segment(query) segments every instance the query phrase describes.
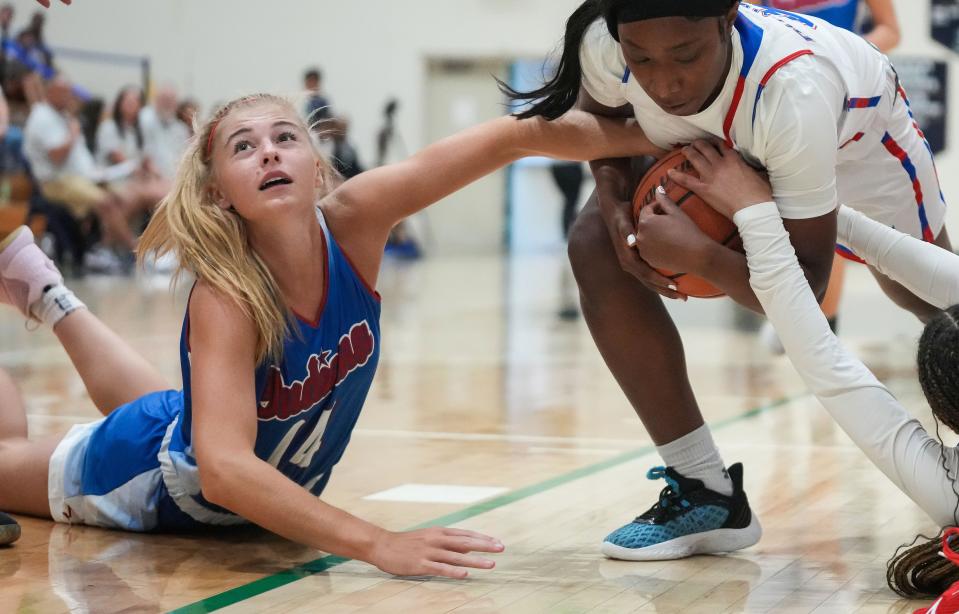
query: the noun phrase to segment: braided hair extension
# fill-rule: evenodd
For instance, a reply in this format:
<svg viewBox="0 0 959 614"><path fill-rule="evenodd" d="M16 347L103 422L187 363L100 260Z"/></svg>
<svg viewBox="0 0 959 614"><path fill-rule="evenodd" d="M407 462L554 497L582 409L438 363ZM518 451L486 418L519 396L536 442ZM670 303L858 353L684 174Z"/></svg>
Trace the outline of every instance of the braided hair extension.
<svg viewBox="0 0 959 614"><path fill-rule="evenodd" d="M950 474L940 431L940 423L959 433L959 305L953 305L938 315L927 324L919 341L917 358L919 381L932 411L936 426L936 437L940 444L940 462L956 496L956 504L953 514L954 525L959 525L959 491L956 484L957 477ZM937 596L959 580L959 565L940 555L944 532L948 527L932 538L921 534L916 536L912 543L901 545L887 563L887 583L892 590L903 597ZM949 546L959 545L959 540L950 539Z"/></svg>

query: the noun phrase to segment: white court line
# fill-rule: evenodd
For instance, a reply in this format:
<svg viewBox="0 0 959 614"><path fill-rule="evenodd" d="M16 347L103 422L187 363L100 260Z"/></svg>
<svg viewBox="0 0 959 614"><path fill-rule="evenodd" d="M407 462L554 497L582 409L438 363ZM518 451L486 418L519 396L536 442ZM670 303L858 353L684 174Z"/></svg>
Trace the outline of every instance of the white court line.
<svg viewBox="0 0 959 614"><path fill-rule="evenodd" d="M455 432L434 432L379 429L355 429L354 435L400 439L442 440L457 441L490 441L512 443L567 444L574 445L582 444L627 446L633 448L651 444L647 438L628 439L590 438L526 435L510 434L469 433Z"/></svg>
<svg viewBox="0 0 959 614"><path fill-rule="evenodd" d="M623 450L610 448L606 449L567 447L542 447L530 446L527 451L531 453L557 453L579 455L611 456L620 454Z"/></svg>
<svg viewBox="0 0 959 614"><path fill-rule="evenodd" d="M364 500L403 502L428 503L470 504L505 493L509 489L501 487L484 487L432 484L411 484L402 485L363 497Z"/></svg>

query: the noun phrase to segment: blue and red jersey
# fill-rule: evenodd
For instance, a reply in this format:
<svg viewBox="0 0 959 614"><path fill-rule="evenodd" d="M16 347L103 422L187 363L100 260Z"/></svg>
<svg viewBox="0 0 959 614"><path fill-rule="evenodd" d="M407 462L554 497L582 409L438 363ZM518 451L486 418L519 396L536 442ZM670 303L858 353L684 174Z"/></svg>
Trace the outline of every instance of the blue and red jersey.
<svg viewBox="0 0 959 614"><path fill-rule="evenodd" d="M859 0L760 0L754 4L762 6L818 17L834 25L851 31L855 30Z"/></svg>

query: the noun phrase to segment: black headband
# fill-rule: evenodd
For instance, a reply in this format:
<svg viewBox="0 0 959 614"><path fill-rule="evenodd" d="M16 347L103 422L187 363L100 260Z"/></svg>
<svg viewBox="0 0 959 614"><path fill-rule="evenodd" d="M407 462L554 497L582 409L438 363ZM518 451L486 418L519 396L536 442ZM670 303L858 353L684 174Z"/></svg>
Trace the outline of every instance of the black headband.
<svg viewBox="0 0 959 614"><path fill-rule="evenodd" d="M689 17L694 18L721 17L726 15L732 7L732 0L609 0L605 0L603 13L609 30L614 39L619 40L618 31L618 24L668 17Z"/></svg>

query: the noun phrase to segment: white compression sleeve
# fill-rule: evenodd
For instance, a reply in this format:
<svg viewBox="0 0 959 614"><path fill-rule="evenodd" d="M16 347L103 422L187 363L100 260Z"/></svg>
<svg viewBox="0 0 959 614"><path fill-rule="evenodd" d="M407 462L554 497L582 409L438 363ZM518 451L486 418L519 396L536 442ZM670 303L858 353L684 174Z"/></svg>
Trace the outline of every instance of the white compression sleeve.
<svg viewBox="0 0 959 614"><path fill-rule="evenodd" d="M887 276L900 283L925 301L941 309L959 303L959 256L933 244L927 243L877 222L845 206L841 206L838 215L838 239L868 263Z"/></svg>
<svg viewBox="0 0 959 614"><path fill-rule="evenodd" d="M803 379L834 419L879 469L941 526L957 524L953 515L956 504L953 482L957 474L957 454L955 448L944 447L927 433L920 423L912 417L874 375L833 335L800 267L775 203L764 203L737 212L734 218L744 242L750 273L750 283L767 316L774 326L790 359ZM943 468L940 454L945 455L947 471Z"/></svg>

